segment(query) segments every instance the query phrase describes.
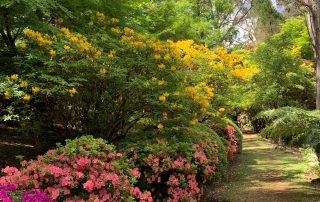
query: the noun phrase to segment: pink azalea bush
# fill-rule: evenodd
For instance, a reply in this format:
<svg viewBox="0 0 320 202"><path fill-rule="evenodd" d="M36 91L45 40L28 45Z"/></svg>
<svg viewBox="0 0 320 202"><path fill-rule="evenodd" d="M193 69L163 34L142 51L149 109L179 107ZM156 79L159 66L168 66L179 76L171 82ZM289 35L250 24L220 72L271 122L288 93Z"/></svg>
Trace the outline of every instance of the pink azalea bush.
<svg viewBox="0 0 320 202"><path fill-rule="evenodd" d="M37 160L23 161L21 169L10 167L2 169L3 175L0 179L3 190L0 194L2 201L11 202L12 200L8 192L16 189L25 191L22 195L22 201L28 202L33 201L45 202L52 201L81 202L117 201L138 201L142 202L163 201L171 202L190 201L199 201L203 193L205 183L220 180L227 172L227 162L237 150L238 144L235 135L235 128L231 126L224 128L223 135L217 135L213 130L203 125L199 124L191 128L187 127L174 127L162 129L149 129L140 131L139 134L132 134L123 141L118 143L121 152L117 151L114 145L107 144L103 139L95 139L91 136L83 136L74 140L66 140L66 146L59 146L54 150L49 150L44 156L38 156Z"/></svg>
<svg viewBox="0 0 320 202"><path fill-rule="evenodd" d="M53 201L81 202L88 201L153 201L149 192L142 193L139 188L133 186L137 176L131 175L131 172L138 172L133 166L121 153L117 153L114 146L107 144L103 139L95 139L91 136L84 136L77 139L67 142L66 146L61 146L54 150L50 150L43 156L39 156L37 160L32 160L28 162L22 161L22 168L19 170L13 167L7 167L1 170L5 175L0 178L0 184L13 184L16 188L26 190L42 188L47 193L48 193ZM29 193L29 199L33 193Z"/></svg>
<svg viewBox="0 0 320 202"><path fill-rule="evenodd" d="M226 152L222 143L218 136L212 131L206 134L203 132L202 137L191 128L185 129L181 128L177 129L172 128L166 130L145 132L138 137L145 139L145 141L137 143L136 140L128 141L126 146L131 149L126 149L126 154L130 159L140 170L141 176L138 180L137 185L143 190L151 192L153 198L159 201L175 202L184 201L199 201L203 193L203 185L213 179L217 173L217 167L226 169Z"/></svg>

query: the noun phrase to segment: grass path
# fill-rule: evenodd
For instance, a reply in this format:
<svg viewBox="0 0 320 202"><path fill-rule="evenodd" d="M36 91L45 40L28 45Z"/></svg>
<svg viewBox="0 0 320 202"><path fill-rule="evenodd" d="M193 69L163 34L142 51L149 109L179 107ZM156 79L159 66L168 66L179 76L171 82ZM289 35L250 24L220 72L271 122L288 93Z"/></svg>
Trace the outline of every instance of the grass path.
<svg viewBox="0 0 320 202"><path fill-rule="evenodd" d="M231 175L225 184L217 189L211 195L209 192L207 201L244 202L309 202L320 201L320 188L311 187L309 182L310 180L306 174L306 166L297 153L275 149L275 145L262 140L256 135L251 134L249 135L244 135L243 152L237 165L233 166Z"/></svg>

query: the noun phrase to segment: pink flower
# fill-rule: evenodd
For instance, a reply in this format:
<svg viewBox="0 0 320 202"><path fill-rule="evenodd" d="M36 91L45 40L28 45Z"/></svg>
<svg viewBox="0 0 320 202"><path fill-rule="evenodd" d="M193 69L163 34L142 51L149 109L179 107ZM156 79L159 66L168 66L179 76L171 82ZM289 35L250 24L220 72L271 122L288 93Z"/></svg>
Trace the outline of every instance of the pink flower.
<svg viewBox="0 0 320 202"><path fill-rule="evenodd" d="M78 172L77 170L76 175L77 179L80 179L84 177L84 174L82 172Z"/></svg>
<svg viewBox="0 0 320 202"><path fill-rule="evenodd" d="M47 190L51 195L51 198L54 200L58 198L60 193L60 189L56 187L48 187Z"/></svg>
<svg viewBox="0 0 320 202"><path fill-rule="evenodd" d="M174 185L178 186L180 183L178 179L173 175L170 175L169 179L167 183L168 183L168 185L174 186Z"/></svg>
<svg viewBox="0 0 320 202"><path fill-rule="evenodd" d="M233 127L228 125L228 126L225 127L225 129L228 135L230 135L234 133L235 132L235 128Z"/></svg>
<svg viewBox="0 0 320 202"><path fill-rule="evenodd" d="M9 166L5 167L3 170L2 168L2 172L3 172L9 175L9 176L12 175L20 174L20 171L15 167L10 167Z"/></svg>
<svg viewBox="0 0 320 202"><path fill-rule="evenodd" d="M84 189L85 189L89 192L91 192L93 190L94 186L94 184L92 180L89 180L83 184Z"/></svg>
<svg viewBox="0 0 320 202"><path fill-rule="evenodd" d="M141 177L141 173L140 173L138 168L133 168L135 169L132 169L131 173L134 177L139 178Z"/></svg>

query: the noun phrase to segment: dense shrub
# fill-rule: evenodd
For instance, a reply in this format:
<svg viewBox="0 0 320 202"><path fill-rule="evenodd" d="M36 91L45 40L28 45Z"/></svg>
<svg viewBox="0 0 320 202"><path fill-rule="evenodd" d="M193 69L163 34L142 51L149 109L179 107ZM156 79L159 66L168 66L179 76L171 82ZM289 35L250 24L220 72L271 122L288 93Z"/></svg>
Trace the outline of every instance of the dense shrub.
<svg viewBox="0 0 320 202"><path fill-rule="evenodd" d="M259 119L263 119L267 123L267 127L261 131L261 135L267 138L269 138L276 142L300 147L304 145L309 145L317 149L320 142L320 111L309 111L297 108L285 107L283 108L275 109L262 112L256 117Z"/></svg>
<svg viewBox="0 0 320 202"><path fill-rule="evenodd" d="M53 200L62 201L132 201L136 199L143 201L152 201L150 193L141 193L139 188L132 186L138 177L139 172L121 153L117 153L114 146L107 144L103 139L95 139L91 136L84 136L80 138L70 141L64 147L60 146L54 150L50 150L43 156L39 156L37 160L33 160L28 162L23 161L20 171L16 168L12 167L6 167L1 171L6 174L0 180L1 184L13 184L19 189L24 189L24 190L41 188L47 192Z"/></svg>
<svg viewBox="0 0 320 202"><path fill-rule="evenodd" d="M207 123L211 129L212 129L221 137L224 142L224 143L228 149L227 150L229 154L229 159L230 161L233 157L234 153L241 153L242 149L242 143L243 135L239 127L231 120L227 118L215 118L208 120Z"/></svg>
<svg viewBox="0 0 320 202"><path fill-rule="evenodd" d="M72 141L67 140L66 146L59 146L54 150L49 150L44 156L38 156L38 160L23 161L21 170L10 166L1 170L5 174L0 179L1 184L22 190L30 190L23 194L23 198L44 197L41 193L33 189L41 189L50 195L51 199L58 201L142 201L165 200L175 202L183 200L192 201L199 200L203 193L203 185L209 182L221 180L227 173L227 160L231 160L232 153L236 152L238 147L234 135L235 129L231 126L225 127L225 137L220 136L203 124L198 124L192 127L170 127L161 129L149 126L132 134L124 141L117 143L122 153L116 152L115 146L108 144L102 139L95 139L91 136L83 136ZM3 197L11 197L4 193Z"/></svg>
<svg viewBox="0 0 320 202"><path fill-rule="evenodd" d="M112 18L100 12L84 12L82 21L87 21L80 32L62 22L49 25L45 31L29 29L24 29L24 36L18 44L19 56L14 59L16 68L11 72L0 72L1 82L6 85L0 86L0 101L7 103L0 108L4 112L0 116L17 120L25 129L23 134L37 135L46 134L67 134L73 133L82 134L93 134L98 137L103 137L110 141L125 137L138 121L149 120L153 124L158 125L168 119L179 120L178 125L182 125L190 122L195 123L217 111L222 106L231 111L234 104L239 103L243 94L237 86L247 83L248 78L258 70L243 63L242 54L228 51L223 48L212 50L191 40L173 41L161 41L155 37L146 34L142 34L126 26L116 18ZM20 92L19 96L14 92Z"/></svg>
<svg viewBox="0 0 320 202"><path fill-rule="evenodd" d="M126 142L120 144L125 151L131 150L127 154L130 159L141 170L141 177L138 181L138 186L145 191L150 191L155 199L171 201L182 201L180 200L195 201L201 198L203 186L208 181L221 179L226 173L227 169L226 150L220 138L216 133L205 126L199 124L193 128L187 127L174 127L161 130L154 130L151 128L145 128L145 130L137 134L133 134L126 139Z"/></svg>

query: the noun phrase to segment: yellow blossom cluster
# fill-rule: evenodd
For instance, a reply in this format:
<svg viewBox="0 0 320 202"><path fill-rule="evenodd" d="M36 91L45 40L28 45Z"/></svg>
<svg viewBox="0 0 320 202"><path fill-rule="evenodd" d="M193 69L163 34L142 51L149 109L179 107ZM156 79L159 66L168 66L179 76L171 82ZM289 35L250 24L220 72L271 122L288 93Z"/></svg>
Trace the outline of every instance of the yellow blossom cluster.
<svg viewBox="0 0 320 202"><path fill-rule="evenodd" d="M202 45L195 44L193 40L183 40L175 42L168 40L168 43L171 47L175 55L175 59L181 62L184 66L190 70L196 69L199 67L198 62L198 60L203 59L207 60L210 59L212 60L216 58L216 55L206 47ZM166 59L168 60L170 56L166 56Z"/></svg>
<svg viewBox="0 0 320 202"><path fill-rule="evenodd" d="M194 119L189 122L193 125L196 125L198 123L198 119Z"/></svg>
<svg viewBox="0 0 320 202"><path fill-rule="evenodd" d="M258 73L259 71L259 69L255 67L250 67L252 68L238 68L231 71L231 75L232 75L239 78L244 80L249 78L249 77L254 75Z"/></svg>
<svg viewBox="0 0 320 202"><path fill-rule="evenodd" d="M75 95L77 92L78 91L74 88L69 89L68 91L70 95L71 96Z"/></svg>
<svg viewBox="0 0 320 202"><path fill-rule="evenodd" d="M167 98L169 97L169 93L166 92L164 93L163 94L159 96L159 100L162 102L166 102Z"/></svg>
<svg viewBox="0 0 320 202"><path fill-rule="evenodd" d="M126 44L127 44L133 47L133 48L144 49L147 47L146 42L146 38L144 35L136 33L134 30L127 27L125 27L123 31L124 34L121 36L120 41L121 43ZM121 33L123 33L119 30L112 30L112 32L116 34Z"/></svg>
<svg viewBox="0 0 320 202"><path fill-rule="evenodd" d="M10 80L17 83L19 76L18 74L11 74L13 75L9 76L8 75L3 78L6 80ZM22 81L19 83L19 87L24 89L27 90L29 86L29 83L26 81ZM3 91L3 96L6 98L4 99L9 99L11 96L10 90L8 89L7 89ZM42 90L38 87L36 86L31 88L32 93L35 94L39 93ZM31 95L30 95L26 93L26 94L23 95L22 99L27 102L31 100Z"/></svg>
<svg viewBox="0 0 320 202"><path fill-rule="evenodd" d="M64 35L71 43L75 44L80 52L93 52L95 53L91 44L91 43L88 42L86 37L82 36L80 33L74 34L67 28L62 27L60 30Z"/></svg>
<svg viewBox="0 0 320 202"><path fill-rule="evenodd" d="M53 42L52 41L48 35L43 36L42 33L29 29L25 29L24 32L24 34L25 36L34 40L37 40L39 46L44 46L48 45L48 46L52 45Z"/></svg>
<svg viewBox="0 0 320 202"><path fill-rule="evenodd" d="M111 59L113 59L115 56L116 52L117 51L113 49L111 50L110 51L108 55L108 58Z"/></svg>
<svg viewBox="0 0 320 202"><path fill-rule="evenodd" d="M96 12L96 16L99 22L102 23L105 21L105 15L104 14L100 12Z"/></svg>
<svg viewBox="0 0 320 202"><path fill-rule="evenodd" d="M213 88L209 87L206 83L202 82L195 86L189 86L185 88L185 93L186 91L187 95L193 99L194 103L198 104L201 106L201 110L205 112L208 108L210 105L210 101L212 97L213 99L214 94L213 92Z"/></svg>
<svg viewBox="0 0 320 202"><path fill-rule="evenodd" d="M120 29L116 28L111 28L111 32L114 34L121 34L122 33Z"/></svg>
<svg viewBox="0 0 320 202"><path fill-rule="evenodd" d="M27 48L27 44L23 42L18 45L20 47L18 48L25 49Z"/></svg>
<svg viewBox="0 0 320 202"><path fill-rule="evenodd" d="M133 29L126 27L124 29L124 34L128 36L131 36L136 33L135 32Z"/></svg>
<svg viewBox="0 0 320 202"><path fill-rule="evenodd" d="M102 76L107 74L107 70L105 68L101 68L99 71L99 74L102 75Z"/></svg>
<svg viewBox="0 0 320 202"><path fill-rule="evenodd" d="M24 81L22 81L19 86L22 88L27 88L28 86L28 82Z"/></svg>
<svg viewBox="0 0 320 202"><path fill-rule="evenodd" d="M112 24L116 24L120 22L120 20L116 18L111 18L111 22Z"/></svg>

